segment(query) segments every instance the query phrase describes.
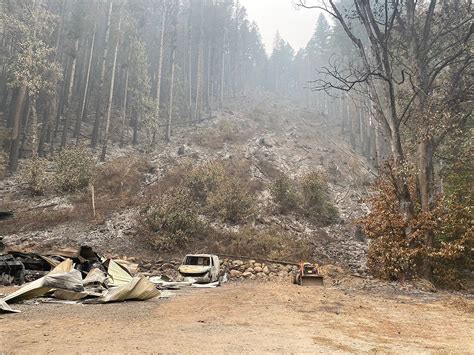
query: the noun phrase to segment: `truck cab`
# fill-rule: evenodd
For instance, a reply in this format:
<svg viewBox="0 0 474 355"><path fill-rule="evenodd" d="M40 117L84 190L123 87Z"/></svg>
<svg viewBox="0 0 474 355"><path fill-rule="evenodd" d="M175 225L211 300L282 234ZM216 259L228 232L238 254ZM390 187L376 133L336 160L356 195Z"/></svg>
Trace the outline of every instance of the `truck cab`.
<svg viewBox="0 0 474 355"><path fill-rule="evenodd" d="M209 254L189 254L184 257L182 264L178 269L178 271L182 277L190 277L196 280L197 283L208 283L215 282L219 280L220 263L217 255Z"/></svg>

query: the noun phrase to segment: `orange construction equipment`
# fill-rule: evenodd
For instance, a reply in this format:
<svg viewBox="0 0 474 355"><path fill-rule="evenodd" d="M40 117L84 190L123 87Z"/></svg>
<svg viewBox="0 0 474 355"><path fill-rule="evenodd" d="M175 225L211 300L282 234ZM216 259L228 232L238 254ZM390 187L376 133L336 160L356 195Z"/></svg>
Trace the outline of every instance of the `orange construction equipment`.
<svg viewBox="0 0 474 355"><path fill-rule="evenodd" d="M296 274L294 274L293 283L298 284L302 286L323 286L323 276L319 274L316 264L301 261L298 270Z"/></svg>

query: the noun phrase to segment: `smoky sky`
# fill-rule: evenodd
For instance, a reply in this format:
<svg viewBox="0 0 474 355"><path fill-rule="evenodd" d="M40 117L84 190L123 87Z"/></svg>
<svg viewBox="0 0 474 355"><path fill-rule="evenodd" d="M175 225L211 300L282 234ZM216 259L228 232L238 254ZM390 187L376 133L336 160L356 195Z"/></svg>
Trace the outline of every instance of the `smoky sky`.
<svg viewBox="0 0 474 355"><path fill-rule="evenodd" d="M250 21L254 21L258 24L267 53L270 54L272 50L274 37L277 30L279 31L283 39L288 42L296 51L305 46L311 37L316 26L317 18L320 14L319 10L298 8L295 4L295 0L240 0L241 5L247 9L248 17Z"/></svg>

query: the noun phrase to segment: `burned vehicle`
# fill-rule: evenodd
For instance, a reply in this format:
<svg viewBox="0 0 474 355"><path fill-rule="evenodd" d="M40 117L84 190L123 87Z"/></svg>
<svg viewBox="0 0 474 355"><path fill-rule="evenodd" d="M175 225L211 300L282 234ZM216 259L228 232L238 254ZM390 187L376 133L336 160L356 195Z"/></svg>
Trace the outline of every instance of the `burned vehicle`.
<svg viewBox="0 0 474 355"><path fill-rule="evenodd" d="M185 257L181 265L178 270L181 276L186 277L190 277L196 280L196 283L209 283L219 281L220 264L218 256L210 254L189 254L185 256Z"/></svg>

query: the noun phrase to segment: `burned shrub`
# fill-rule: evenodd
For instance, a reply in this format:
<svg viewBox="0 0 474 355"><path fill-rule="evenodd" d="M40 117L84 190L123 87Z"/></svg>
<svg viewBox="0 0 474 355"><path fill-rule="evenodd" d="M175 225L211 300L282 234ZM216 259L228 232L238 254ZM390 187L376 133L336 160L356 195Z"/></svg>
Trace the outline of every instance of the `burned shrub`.
<svg viewBox="0 0 474 355"><path fill-rule="evenodd" d="M136 157L138 158L121 157L110 161L98 167L94 179L94 184L98 191L111 195L118 195L126 193L132 194L137 192L144 178L144 176L149 169L146 159Z"/></svg>
<svg viewBox="0 0 474 355"><path fill-rule="evenodd" d="M32 195L35 196L44 194L50 185L51 181L50 177L47 172L48 164L48 160L39 158L34 158L24 162L19 170L17 178L20 183L24 186L26 191Z"/></svg>
<svg viewBox="0 0 474 355"><path fill-rule="evenodd" d="M230 120L220 120L214 127L210 127L197 131L190 135L190 141L202 147L213 149L221 149L225 143L235 143L242 142L250 137L250 133L248 130L238 127L236 123Z"/></svg>
<svg viewBox="0 0 474 355"><path fill-rule="evenodd" d="M79 147L74 147L63 150L56 159L57 169L55 176L55 183L58 190L65 192L73 192L81 190L88 186L94 174L94 162L92 156L85 148Z"/></svg>

